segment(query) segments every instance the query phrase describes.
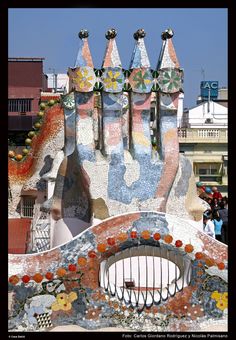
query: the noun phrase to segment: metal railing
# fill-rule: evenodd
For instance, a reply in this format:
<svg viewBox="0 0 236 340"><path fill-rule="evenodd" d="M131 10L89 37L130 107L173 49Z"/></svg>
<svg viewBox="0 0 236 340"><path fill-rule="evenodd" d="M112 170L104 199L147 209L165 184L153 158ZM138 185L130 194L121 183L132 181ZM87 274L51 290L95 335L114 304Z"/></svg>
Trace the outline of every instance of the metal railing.
<svg viewBox="0 0 236 340"><path fill-rule="evenodd" d="M34 253L43 251L51 249L50 248L50 229L49 214L45 212L40 211L40 204L35 204L34 209L33 219L31 223L30 240L27 251L27 253Z"/></svg>
<svg viewBox="0 0 236 340"><path fill-rule="evenodd" d="M21 216L24 217L32 218L34 216L35 202L35 198L30 196L22 196L21 201Z"/></svg>
<svg viewBox="0 0 236 340"><path fill-rule="evenodd" d="M154 305L158 305L169 298L174 296L186 286L190 284L191 278L191 261L184 255L175 250L171 250L162 246L158 247L142 245L137 247L129 248L108 258L101 263L100 272L100 286L103 287L109 296L115 297L133 307L137 307L140 311L147 307ZM145 264L141 265L141 257L144 257ZM118 271L118 263L120 260L122 264ZM113 273L110 269L113 264ZM159 278L158 283L156 278ZM158 259L158 266L156 259ZM136 267L136 272L134 275L135 269ZM165 273L165 279L163 278Z"/></svg>
<svg viewBox="0 0 236 340"><path fill-rule="evenodd" d="M205 175L197 174L195 175L199 176L199 181L206 182L221 182L222 180L222 174L209 174Z"/></svg>

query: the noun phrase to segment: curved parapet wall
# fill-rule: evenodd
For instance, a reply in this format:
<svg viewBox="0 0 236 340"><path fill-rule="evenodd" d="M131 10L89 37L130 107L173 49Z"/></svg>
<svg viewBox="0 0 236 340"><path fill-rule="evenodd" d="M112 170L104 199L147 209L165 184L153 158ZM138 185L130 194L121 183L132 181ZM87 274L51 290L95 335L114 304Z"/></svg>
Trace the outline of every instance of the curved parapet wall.
<svg viewBox="0 0 236 340"><path fill-rule="evenodd" d="M227 246L211 238L195 227L191 221L178 218L172 215L148 211L150 212L135 212L114 217L105 220L101 223L84 231L69 242L49 251L38 254L24 255L9 255L9 330L26 331L49 331L63 325L77 325L78 329L94 330L108 327L136 331L197 331L212 327L216 324L224 331L227 327L227 308L228 304L227 281ZM128 252L134 249L136 255L143 256L148 248L146 255L150 256L153 248L153 255L172 260L179 266L182 277L184 269L181 265L181 258L186 259L191 263L191 274L183 287L171 291L167 288L175 282L169 282L166 289L168 295L148 305L134 305L122 299L103 288L99 281L101 263L108 260L114 264L112 257L123 258L120 254L124 251ZM147 292L147 286L141 289Z"/></svg>

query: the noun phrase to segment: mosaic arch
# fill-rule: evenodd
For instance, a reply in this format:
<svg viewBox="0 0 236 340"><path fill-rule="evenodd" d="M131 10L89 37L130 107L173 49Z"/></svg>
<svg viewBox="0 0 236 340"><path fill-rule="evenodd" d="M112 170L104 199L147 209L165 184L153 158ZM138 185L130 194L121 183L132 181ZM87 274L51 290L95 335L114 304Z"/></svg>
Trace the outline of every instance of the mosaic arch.
<svg viewBox="0 0 236 340"><path fill-rule="evenodd" d="M170 28L162 33L162 46L156 69L151 68L144 41L145 33L141 28L134 34L135 44L128 70L123 69L115 39L117 33L115 29L111 29L106 33L107 45L101 69L95 69L88 43L88 30L80 30L80 46L74 67L69 69L70 92L62 96L58 102L41 103L38 115L39 120L28 134L22 154L9 153L10 217L20 217L17 208L22 192L32 191L43 193L46 186L51 195L40 207L46 215L51 235L47 250L36 248L37 254L9 254L9 331L51 331L62 325L76 326L76 330L114 329L136 331L183 331L206 330L216 327L226 331L227 325L228 296L227 289L227 246L209 237L201 231L202 213L206 207L197 196L191 165L179 152L177 129L177 111L183 76L173 45L173 32ZM150 114L153 97L156 103L155 130L152 137L150 127ZM32 225L42 217L38 212L33 219ZM45 166L47 157L53 160L51 166Z"/></svg>

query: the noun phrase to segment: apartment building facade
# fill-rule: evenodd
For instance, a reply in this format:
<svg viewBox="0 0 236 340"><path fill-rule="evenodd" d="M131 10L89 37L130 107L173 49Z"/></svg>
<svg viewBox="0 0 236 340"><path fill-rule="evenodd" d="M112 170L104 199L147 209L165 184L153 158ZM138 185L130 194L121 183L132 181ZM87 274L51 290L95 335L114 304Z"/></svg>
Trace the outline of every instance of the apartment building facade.
<svg viewBox="0 0 236 340"><path fill-rule="evenodd" d="M8 58L8 133L8 142L10 146L19 145L24 141L26 133L31 129L37 118L37 114L42 90L43 91L47 91L47 77L43 72L43 62L44 58L40 58L36 57L32 58L25 58L18 57L16 58Z"/></svg>
<svg viewBox="0 0 236 340"><path fill-rule="evenodd" d="M205 101L198 97L197 105L187 111L183 112L182 124L179 128L179 137L180 153L182 153L191 160L193 166L196 182L200 181L207 186L217 186L220 191L225 195L228 195L228 104L227 89L224 88L219 90L217 99Z"/></svg>

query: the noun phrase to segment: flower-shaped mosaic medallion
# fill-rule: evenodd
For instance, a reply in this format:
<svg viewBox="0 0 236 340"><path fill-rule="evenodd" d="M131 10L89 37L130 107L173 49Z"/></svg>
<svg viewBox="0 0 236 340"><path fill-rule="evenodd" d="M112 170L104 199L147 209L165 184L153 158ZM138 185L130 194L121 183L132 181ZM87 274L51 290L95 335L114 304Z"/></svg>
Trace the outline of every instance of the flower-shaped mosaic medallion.
<svg viewBox="0 0 236 340"><path fill-rule="evenodd" d="M211 294L211 298L216 301L216 307L221 310L224 311L228 306L228 292L225 292L221 293L217 291L215 291Z"/></svg>
<svg viewBox="0 0 236 340"><path fill-rule="evenodd" d="M71 110L75 108L75 100L74 93L72 92L64 96L62 96L62 106L66 109Z"/></svg>
<svg viewBox="0 0 236 340"><path fill-rule="evenodd" d="M153 79L152 74L150 70L145 68L139 68L137 69L133 69L133 70L129 78L129 82L132 88L133 92L142 93L150 93L153 85Z"/></svg>
<svg viewBox="0 0 236 340"><path fill-rule="evenodd" d="M166 68L158 71L158 73L157 82L161 91L165 93L175 93L179 91L182 87L182 83L183 75L181 70L177 69Z"/></svg>
<svg viewBox="0 0 236 340"><path fill-rule="evenodd" d="M88 92L93 91L94 86L96 82L96 76L94 72L93 68L92 68L88 66L82 66L84 67L80 67L73 69L69 69L69 76L71 80L71 84L75 91L82 92Z"/></svg>
<svg viewBox="0 0 236 340"><path fill-rule="evenodd" d="M123 73L121 68L119 67L111 68L113 67L107 67L103 73L101 77L102 82L104 91L107 92L117 93L122 91L123 86L125 81Z"/></svg>
<svg viewBox="0 0 236 340"><path fill-rule="evenodd" d="M115 102L116 102L122 106L123 109L128 108L129 104L128 96L126 94L122 94L118 99L115 95L110 94L109 97Z"/></svg>

